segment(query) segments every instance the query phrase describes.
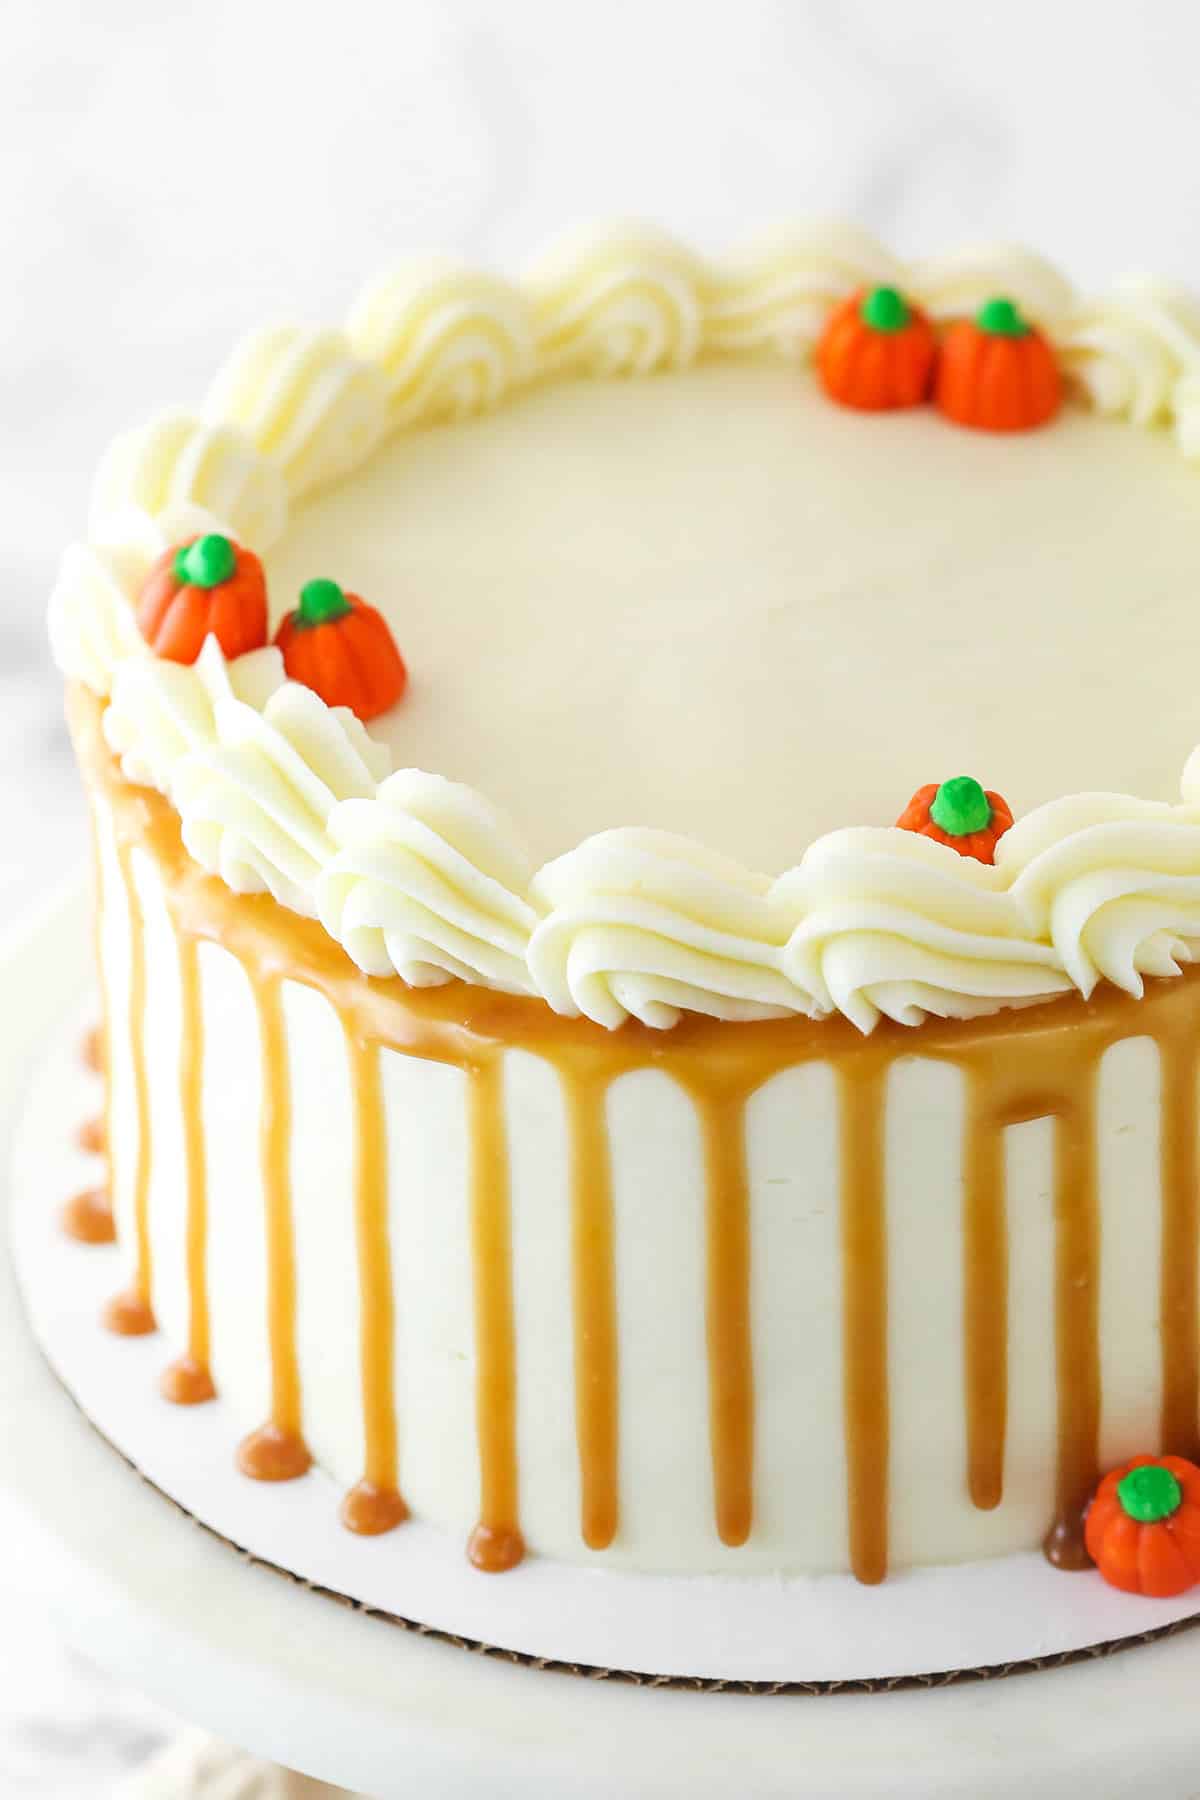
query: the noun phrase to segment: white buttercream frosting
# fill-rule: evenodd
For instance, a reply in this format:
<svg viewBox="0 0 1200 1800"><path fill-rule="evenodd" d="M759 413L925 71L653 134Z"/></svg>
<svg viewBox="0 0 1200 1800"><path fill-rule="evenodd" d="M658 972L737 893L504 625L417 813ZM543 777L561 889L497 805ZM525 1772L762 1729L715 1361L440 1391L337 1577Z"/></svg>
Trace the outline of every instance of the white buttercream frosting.
<svg viewBox="0 0 1200 1800"><path fill-rule="evenodd" d="M117 669L148 652L138 627L119 553L88 545L75 545L65 551L49 604L49 628L51 647L57 666L68 679L79 681L99 695L109 695Z"/></svg>
<svg viewBox="0 0 1200 1800"><path fill-rule="evenodd" d="M217 741L208 751L183 759L174 776L171 795L181 814L184 844L196 860L238 892L267 891L289 909L315 917L315 885L333 850L327 827L334 806L347 798L370 796L387 765L387 756L349 710L328 708L310 689L288 681L273 693L262 710L235 699L219 699L214 709Z"/></svg>
<svg viewBox="0 0 1200 1800"><path fill-rule="evenodd" d="M933 318L942 320L973 315L990 298L1001 294L1015 300L1025 315L1054 336L1070 316L1077 302L1072 286L1048 260L1022 246L983 243L962 247L958 251L912 265L902 279L914 296Z"/></svg>
<svg viewBox="0 0 1200 1800"><path fill-rule="evenodd" d="M903 265L866 232L841 222L829 221L802 227L785 227L766 235L711 271L704 320L705 346L720 354L746 353L766 347L792 357L812 347L831 308L858 289L883 284L902 286L905 280Z"/></svg>
<svg viewBox="0 0 1200 1800"><path fill-rule="evenodd" d="M223 521L240 540L262 551L281 535L287 516L287 486L282 472L261 455L245 433L226 423L208 423L184 413L171 413L116 438L97 469L91 496L91 537L95 542L111 538L115 521L134 507L153 519L191 505Z"/></svg>
<svg viewBox="0 0 1200 1800"><path fill-rule="evenodd" d="M631 1015L654 1028L671 1027L684 1009L726 1019L758 1019L814 1010L810 995L790 981L780 964L786 925L770 901L770 882L687 840L657 831L626 829L600 834L543 868L534 881L534 894L546 912L531 940L528 962L538 989L556 1011L570 1016L583 1014L612 1029Z"/></svg>
<svg viewBox="0 0 1200 1800"><path fill-rule="evenodd" d="M194 666L146 656L127 662L118 673L103 721L106 738L121 760L123 772L135 784L153 786L174 801L177 774L189 756L206 754L216 743L218 735L216 708L223 701L238 701L259 711L285 680L280 652L268 647L227 663L214 639L208 639Z"/></svg>
<svg viewBox="0 0 1200 1800"><path fill-rule="evenodd" d="M1052 802L1018 823L1001 843L1000 872L1030 931L1052 944L1073 984L1087 996L1102 977L1139 996L1145 975L1176 975L1200 942L1200 806L1194 803L1178 807L1110 794L1084 794Z"/></svg>
<svg viewBox="0 0 1200 1800"><path fill-rule="evenodd" d="M783 966L794 983L812 994L819 1012L842 1012L863 1031L870 1031L881 1014L911 1026L927 1013L949 1017L975 1016L1004 1006L1049 998L1070 986L1053 948L1027 929L1011 896L1004 892L997 871L928 838L894 828L858 828L832 833L813 844L798 867L775 882L773 901L797 920L783 954Z"/></svg>
<svg viewBox="0 0 1200 1800"><path fill-rule="evenodd" d="M346 331L357 355L380 365L387 383L389 424L395 427L410 427L487 410L530 379L536 367L536 335L531 305L526 295L514 285L440 255L412 259L369 287L352 310Z"/></svg>
<svg viewBox="0 0 1200 1800"><path fill-rule="evenodd" d="M211 637L194 666L144 658L121 669L105 719L106 734L129 778L158 787L180 811L184 844L197 861L239 893L268 891L290 910L314 916L316 878L334 852L326 827L333 807L344 799L371 796L388 769L388 754L346 708L330 708L308 688L285 680L280 652L269 647L227 662Z"/></svg>
<svg viewBox="0 0 1200 1800"><path fill-rule="evenodd" d="M545 373L611 375L647 374L662 368L685 366L696 358L703 339L705 296L710 279L699 259L665 234L641 225L624 223L574 232L531 266L526 273L526 285L531 296L540 362Z"/></svg>
<svg viewBox="0 0 1200 1800"><path fill-rule="evenodd" d="M343 333L283 325L259 330L242 343L214 381L206 402L206 416L238 426L265 457L281 468L292 496L337 480L365 460L383 436L387 417L387 390L383 373L376 364L358 359Z"/></svg>
<svg viewBox="0 0 1200 1800"><path fill-rule="evenodd" d="M367 975L397 974L414 986L437 985L455 977L508 992L532 992L526 956L536 913L528 895L533 869L509 822L475 790L416 769L398 771L383 783L374 798L346 800L329 818L329 833L338 850L320 878L317 895L320 920Z"/></svg>
<svg viewBox="0 0 1200 1800"><path fill-rule="evenodd" d="M344 332L279 328L254 335L232 358L210 392L203 419L176 413L116 440L96 476L91 543L67 553L51 604L52 647L64 672L110 698L105 730L128 776L170 795L192 856L238 891L268 891L293 910L316 916L366 973L425 984L454 978L545 998L554 1009L616 1027L631 1016L661 1029L689 1010L730 1019L841 1012L867 1032L882 1015L910 1025L928 1013L958 1017L1041 1000L1106 979L1139 994L1145 976L1173 974L1200 946L1200 764L1185 770L1182 807L1091 793L1037 807L1001 841L994 869L891 827L839 830L817 838L795 867L773 880L680 836L639 829L601 830L536 871L514 828L474 787L409 768L387 778L391 757L354 718L287 680L273 649L226 662L212 640L191 669L151 658L133 617L139 583L164 546L215 521L259 553L279 539L294 498L355 468L389 430L479 413L550 376L645 374L683 368L702 358L807 353L832 307L857 288L886 280L908 291L939 320L968 314L992 293L1008 293L1050 334L1078 391L1095 410L1142 424L1170 423L1186 455L1200 455L1200 307L1164 283L1127 282L1099 302L1081 301L1052 265L1024 250L990 246L905 265L863 233L833 224L777 233L735 257L711 261L646 226L622 224L573 234L514 282L434 257L410 262L362 294ZM629 701L634 724L673 675L660 659L640 670L627 657L603 712ZM855 603L854 550L820 569L820 604ZM405 707L403 756L419 755L427 699L418 683ZM693 746L691 793L706 795L721 772ZM798 771L770 760L746 769L747 783L796 781ZM536 723L555 692L534 687L520 725ZM650 658L654 647L626 610L622 638ZM536 754L537 734L521 736L508 708L519 760ZM503 637L490 641L484 667L506 669ZM489 711L478 728L494 746L505 721ZM780 654L799 654L780 606ZM573 521L580 557L591 555L586 519ZM561 448L551 436L538 467L558 468ZM688 651L709 686L717 679L695 645ZM631 731L634 753L644 758L654 739ZM443 612L442 634L461 646L455 619ZM688 442L678 419L662 444ZM748 612L748 643L766 627ZM958 644L950 618L934 628Z"/></svg>

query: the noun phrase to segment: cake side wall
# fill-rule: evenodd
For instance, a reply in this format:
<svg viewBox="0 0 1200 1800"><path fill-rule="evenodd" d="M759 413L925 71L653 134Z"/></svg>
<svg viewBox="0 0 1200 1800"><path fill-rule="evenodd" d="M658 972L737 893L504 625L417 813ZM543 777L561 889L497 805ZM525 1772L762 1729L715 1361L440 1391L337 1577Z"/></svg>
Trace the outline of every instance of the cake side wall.
<svg viewBox="0 0 1200 1800"><path fill-rule="evenodd" d="M1055 1514L1065 1398L1059 1379L1062 1285L1093 1300L1100 1400L1095 1436L1102 1461L1159 1447L1163 1403L1162 1046L1140 1033L1109 1044L1095 1062L1095 1258L1080 1271L1062 1267L1061 1119L1032 1116L1000 1127L1006 1268L976 1270L969 1300L971 1073L937 1056L899 1055L886 1065L880 1088L883 1403L850 1416L847 1394L869 1374L869 1332L847 1330L865 1292L851 1263L871 1238L848 1240L846 1100L836 1064L815 1059L773 1074L744 1099L745 1343L738 1334L739 1293L713 1258L712 1165L703 1107L681 1081L654 1069L630 1070L605 1085L596 1103L609 1169L583 1220L572 1160L580 1123L570 1084L551 1060L514 1048L500 1058L497 1085L510 1265L507 1306L481 1317L480 1216L497 1198L472 1165L475 1071L384 1047L378 1050L387 1178L380 1219L390 1265L391 1415L397 1485L411 1511L465 1538L481 1518L481 1487L515 1491L514 1524L532 1551L659 1570L847 1569L881 1523L892 1567L1034 1548ZM295 979L279 985L287 1070L268 1075L255 974L220 944L202 943L199 954L207 1227L204 1268L214 1382L247 1432L272 1419L280 1341L291 1340L303 1438L319 1464L352 1489L369 1461L367 1349L360 1259L362 1175L351 1032L327 997ZM190 1344L196 1295L187 1257L189 1182L183 1127L181 958L186 952L160 868L147 852L124 858L103 802L98 804L104 985L110 1003L111 1151L115 1215L129 1283L139 1281L139 1135L131 997L135 940L144 959L143 1051L150 1141L144 1198L150 1302L167 1344L177 1356ZM273 1303L263 1152L264 1087L281 1074L287 1088L292 1308ZM1001 1412L972 1403L968 1358L989 1335L966 1317L990 1299L1007 1307ZM1000 1441L975 1445L975 1463L998 1463L999 1503L976 1504L967 1479L982 1415ZM735 1518L744 1488L750 1509L745 1542L720 1542L721 1519ZM594 1280L597 1223L608 1209L608 1288ZM749 1415L740 1418L728 1361L749 1380ZM510 1378L495 1382L498 1343Z"/></svg>

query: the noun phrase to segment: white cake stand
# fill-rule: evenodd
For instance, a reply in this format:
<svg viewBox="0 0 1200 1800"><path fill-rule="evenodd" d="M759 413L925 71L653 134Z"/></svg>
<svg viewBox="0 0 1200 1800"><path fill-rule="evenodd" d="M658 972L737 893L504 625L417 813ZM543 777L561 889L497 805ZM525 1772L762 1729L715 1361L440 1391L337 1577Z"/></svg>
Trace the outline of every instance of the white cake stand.
<svg viewBox="0 0 1200 1800"><path fill-rule="evenodd" d="M1149 1778L1158 1800L1182 1800L1200 1789L1200 1631L1187 1632L1111 1657L1021 1676L923 1690L789 1696L668 1690L540 1671L407 1632L256 1565L196 1526L141 1480L89 1426L46 1366L24 1325L6 1239L0 1249L0 1483L54 1548L46 1606L68 1640L99 1664L217 1736L315 1776L376 1796L477 1796L492 1800L606 1800L621 1796L842 1796L1054 1796L1084 1786L1093 1800L1125 1800ZM87 932L78 889L70 890L0 950L0 1166L5 1166L24 1076L69 1009L77 1008L89 977Z"/></svg>

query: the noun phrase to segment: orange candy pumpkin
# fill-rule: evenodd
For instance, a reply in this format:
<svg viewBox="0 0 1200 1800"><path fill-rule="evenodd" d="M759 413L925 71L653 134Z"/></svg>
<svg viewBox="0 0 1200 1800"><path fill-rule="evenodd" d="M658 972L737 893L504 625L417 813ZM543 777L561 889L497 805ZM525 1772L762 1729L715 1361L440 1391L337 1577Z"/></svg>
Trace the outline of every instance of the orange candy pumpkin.
<svg viewBox="0 0 1200 1800"><path fill-rule="evenodd" d="M1106 1581L1124 1591L1162 1598L1178 1595L1200 1582L1200 1467L1182 1458L1168 1455L1157 1458L1138 1456L1103 1477L1085 1519L1086 1548Z"/></svg>
<svg viewBox="0 0 1200 1800"><path fill-rule="evenodd" d="M266 584L259 558L224 535L213 533L194 538L167 551L152 567L141 589L137 610L138 626L158 657L186 664L194 663L208 635L215 635L225 656L231 659L266 645L268 632Z"/></svg>
<svg viewBox="0 0 1200 1800"><path fill-rule="evenodd" d="M934 396L938 408L949 418L960 425L996 432L1033 429L1054 417L1062 402L1062 377L1053 351L1043 334L1027 322L1012 299L995 297L987 301L972 320L960 320L949 327L940 346Z"/></svg>
<svg viewBox="0 0 1200 1800"><path fill-rule="evenodd" d="M929 837L983 863L993 864L997 842L1014 822L1011 810L1000 794L982 788L972 777L960 776L941 783L930 783L918 789L896 822L898 827Z"/></svg>
<svg viewBox="0 0 1200 1800"><path fill-rule="evenodd" d="M344 592L336 582L320 579L308 582L301 591L298 607L285 618L274 637L289 677L311 688L330 706L347 706L364 722L391 708L401 697L407 684L407 671L384 617L356 594Z"/></svg>
<svg viewBox="0 0 1200 1800"><path fill-rule="evenodd" d="M928 397L936 354L936 340L928 320L893 287L880 287L855 293L835 310L825 325L816 353L816 366L826 393L841 405L876 412L920 405Z"/></svg>

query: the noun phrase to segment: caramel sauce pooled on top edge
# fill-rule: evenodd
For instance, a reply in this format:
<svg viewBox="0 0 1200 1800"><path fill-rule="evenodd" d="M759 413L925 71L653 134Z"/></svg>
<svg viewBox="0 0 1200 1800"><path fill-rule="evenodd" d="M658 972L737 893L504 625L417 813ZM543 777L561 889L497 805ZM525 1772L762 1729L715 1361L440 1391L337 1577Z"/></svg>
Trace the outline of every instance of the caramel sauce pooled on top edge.
<svg viewBox="0 0 1200 1800"><path fill-rule="evenodd" d="M706 1169L706 1308L715 1532L728 1544L743 1543L753 1527L754 1401L744 1120L747 1100L780 1071L818 1060L836 1069L841 1136L844 1393L848 1524L853 1572L866 1583L881 1580L888 1566L887 1275L883 1103L888 1068L903 1056L944 1061L961 1070L967 1090L964 1216L965 1487L981 1509L1001 1502L1007 1417L1007 1247L1002 1134L1009 1125L1049 1116L1055 1121L1055 1347L1058 1402L1056 1501L1045 1550L1060 1567L1082 1563L1082 1514L1099 1474L1098 1194L1094 1088L1102 1054L1119 1040L1150 1036L1163 1066L1162 1438L1165 1449L1196 1455L1200 1398L1200 1205L1197 1194L1197 1047L1200 1042L1200 971L1149 986L1142 1001L1114 989L969 1021L925 1021L918 1036L886 1020L866 1039L844 1018L729 1024L690 1014L666 1034L630 1021L617 1033L555 1014L541 1001L459 984L413 991L397 979L366 979L316 922L285 911L267 896L236 896L183 851L177 816L161 796L126 783L100 734L101 702L76 687L68 707L82 767L112 807L125 867L134 844L156 861L182 938L220 943L245 966L258 999L263 1030L263 1167L267 1214L273 1419L238 1452L242 1468L267 1480L307 1469L295 1348L295 1280L286 1143L287 1072L278 994L284 978L321 992L343 1021L353 1068L359 1134L357 1196L366 1473L343 1507L352 1529L385 1529L405 1515L396 1476L382 1117L376 1076L364 1075L381 1046L467 1072L481 1500L469 1554L482 1569L508 1568L521 1559L509 1174L502 1101L502 1054L518 1046L550 1062L562 1082L569 1128L581 1537L598 1549L616 1534L619 1403L613 1234L605 1102L611 1083L634 1069L660 1069L687 1092L699 1118ZM139 1231L138 1263L148 1297L148 1245ZM137 1193L144 1196L150 1146L144 1139Z"/></svg>

